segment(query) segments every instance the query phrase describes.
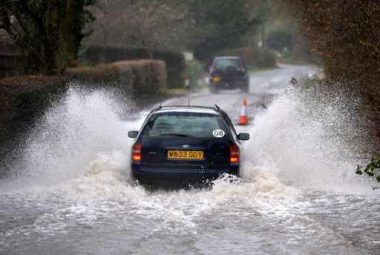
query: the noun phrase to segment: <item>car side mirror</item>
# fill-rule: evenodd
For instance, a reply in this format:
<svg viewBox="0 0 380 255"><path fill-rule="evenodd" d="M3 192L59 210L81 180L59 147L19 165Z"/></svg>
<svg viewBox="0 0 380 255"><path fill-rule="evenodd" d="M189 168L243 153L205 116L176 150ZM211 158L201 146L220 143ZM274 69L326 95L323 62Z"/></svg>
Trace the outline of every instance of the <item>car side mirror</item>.
<svg viewBox="0 0 380 255"><path fill-rule="evenodd" d="M239 140L249 140L250 138L250 137L249 133L239 133L237 137Z"/></svg>
<svg viewBox="0 0 380 255"><path fill-rule="evenodd" d="M137 138L138 134L138 131L129 131L128 133L128 137L131 138Z"/></svg>

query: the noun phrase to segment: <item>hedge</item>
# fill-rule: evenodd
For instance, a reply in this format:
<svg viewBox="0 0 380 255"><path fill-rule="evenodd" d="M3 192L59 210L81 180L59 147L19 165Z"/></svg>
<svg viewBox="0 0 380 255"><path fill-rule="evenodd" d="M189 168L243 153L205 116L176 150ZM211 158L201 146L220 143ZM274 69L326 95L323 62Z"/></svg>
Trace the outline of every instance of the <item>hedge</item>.
<svg viewBox="0 0 380 255"><path fill-rule="evenodd" d="M142 49L132 49L115 47L103 46L87 46L80 54L80 61L86 64L90 64L95 65L113 62L123 60L135 60L147 58L149 59L152 58L156 60L160 60L164 61L166 65L167 75L167 84L169 88L176 88L184 86L184 78L185 70L186 66L184 57L182 53L166 51L162 51Z"/></svg>
<svg viewBox="0 0 380 255"><path fill-rule="evenodd" d="M46 110L52 101L56 99L66 91L67 80L63 77L59 76L25 76L21 77L13 77L0 79L0 161L4 161L1 159L16 147L14 139L28 130L33 126L35 120L39 118ZM4 167L0 166L0 170Z"/></svg>
<svg viewBox="0 0 380 255"><path fill-rule="evenodd" d="M166 88L166 76L165 63L162 61L141 60L137 61L127 61L98 66L93 68L78 68L67 70L63 75L55 76L29 76L11 77L0 79L0 159L14 148L16 138L28 131L52 103L62 97L68 89L68 84L73 81L77 81L86 88L95 89L93 88L114 86L129 95L141 95L148 94L153 95L158 94Z"/></svg>
<svg viewBox="0 0 380 255"><path fill-rule="evenodd" d="M353 0L349 1L337 0L320 0L316 1L304 0L287 0L283 2L288 4L291 11L298 20L303 34L308 42L309 48L312 53L322 58L324 70L327 78L334 81L338 81L344 84L348 82L354 82L361 86L370 86L374 85L379 86L380 68L380 2L377 0Z"/></svg>
<svg viewBox="0 0 380 255"><path fill-rule="evenodd" d="M90 82L92 86L104 86L104 83L119 87L126 93L135 95L150 94L159 94L166 89L166 73L165 64L163 61L145 60L136 60L134 61L124 61L101 65L94 67L87 67L68 69L65 74L70 77L70 80L75 80L86 84Z"/></svg>

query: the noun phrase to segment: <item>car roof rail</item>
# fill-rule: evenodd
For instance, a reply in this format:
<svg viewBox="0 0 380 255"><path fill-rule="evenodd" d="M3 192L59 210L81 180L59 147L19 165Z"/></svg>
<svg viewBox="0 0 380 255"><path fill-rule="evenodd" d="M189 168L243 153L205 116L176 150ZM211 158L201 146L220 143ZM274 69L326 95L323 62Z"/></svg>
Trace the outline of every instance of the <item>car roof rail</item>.
<svg viewBox="0 0 380 255"><path fill-rule="evenodd" d="M160 105L152 109L151 112L159 110L163 107L162 106L160 103Z"/></svg>
<svg viewBox="0 0 380 255"><path fill-rule="evenodd" d="M215 107L209 106L205 106L185 105L160 105L158 106L151 111L157 111L164 108L174 108L179 107L188 108L192 108L209 109L213 109L218 112L222 111L218 105L213 106Z"/></svg>

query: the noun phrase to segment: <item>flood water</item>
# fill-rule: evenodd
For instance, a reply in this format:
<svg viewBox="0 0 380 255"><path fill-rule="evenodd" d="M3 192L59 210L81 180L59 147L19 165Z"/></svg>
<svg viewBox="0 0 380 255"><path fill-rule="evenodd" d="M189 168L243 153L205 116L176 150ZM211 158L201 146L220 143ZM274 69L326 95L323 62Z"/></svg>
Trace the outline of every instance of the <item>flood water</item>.
<svg viewBox="0 0 380 255"><path fill-rule="evenodd" d="M344 114L340 114L330 107L326 113L314 108L317 114L307 114L308 106L291 94L280 97L265 111L258 111L253 125L244 128L251 133L252 140L245 143L243 178L238 179L227 176L216 181L212 189L198 190L148 191L134 183L129 176L129 152L132 141L127 138L126 131L138 128L146 113L142 112L129 118L123 117L117 104L106 92L93 92L85 95L72 89L66 99L52 109L26 142L19 162L15 162L13 175L0 182L0 254L276 254L380 254L380 191L372 188L376 185L364 177L354 175L356 159L352 159L351 151L337 135L333 140L328 134L335 128L343 128L340 133L348 137L356 132L346 128ZM333 128L320 120L320 116L327 117L336 124Z"/></svg>

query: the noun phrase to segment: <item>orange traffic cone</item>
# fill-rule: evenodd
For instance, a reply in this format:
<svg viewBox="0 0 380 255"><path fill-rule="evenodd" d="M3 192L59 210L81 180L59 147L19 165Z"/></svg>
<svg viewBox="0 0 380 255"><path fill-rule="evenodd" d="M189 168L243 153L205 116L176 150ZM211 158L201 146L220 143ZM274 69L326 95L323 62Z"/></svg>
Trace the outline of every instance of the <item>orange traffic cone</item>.
<svg viewBox="0 0 380 255"><path fill-rule="evenodd" d="M243 101L243 103L241 113L239 119L239 123L237 124L242 125L246 125L248 124L247 107L247 98L245 97Z"/></svg>

